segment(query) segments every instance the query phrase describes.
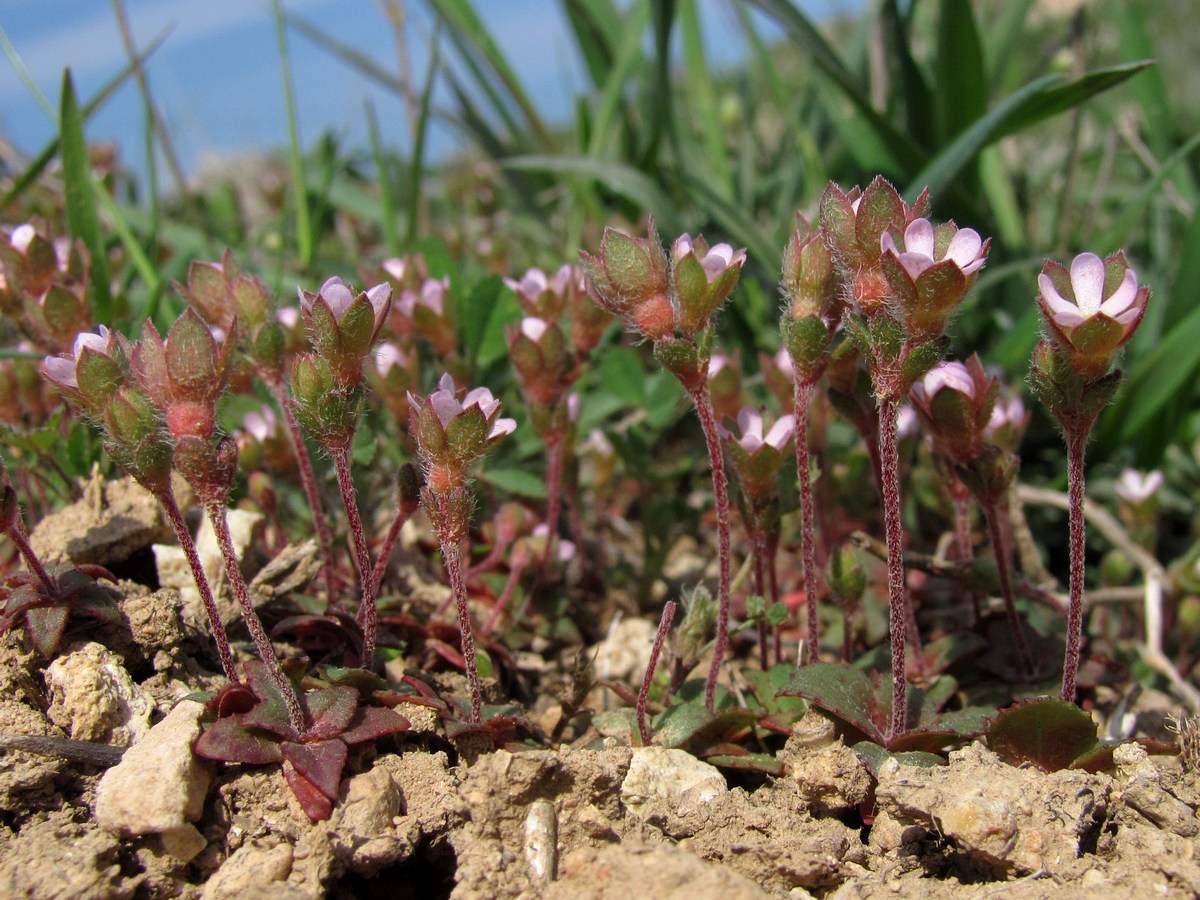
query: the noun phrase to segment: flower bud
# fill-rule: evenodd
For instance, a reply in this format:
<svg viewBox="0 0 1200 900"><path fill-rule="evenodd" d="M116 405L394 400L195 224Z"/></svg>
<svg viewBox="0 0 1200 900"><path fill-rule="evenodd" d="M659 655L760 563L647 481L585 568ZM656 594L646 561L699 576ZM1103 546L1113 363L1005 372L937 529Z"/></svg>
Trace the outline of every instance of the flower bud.
<svg viewBox="0 0 1200 900"><path fill-rule="evenodd" d="M684 233L672 244L672 284L677 317L677 327L685 336L692 336L709 327L711 317L724 303L736 286L746 259L746 251L742 249L736 251L728 244L717 244L710 249L703 237L692 238Z"/></svg>
<svg viewBox="0 0 1200 900"><path fill-rule="evenodd" d="M763 410L747 406L738 413L736 431L718 425L732 465L737 474L747 497L753 501L760 501L775 493L778 487L778 474L791 459L791 445L794 434L794 421L791 415L782 416L764 433L765 424Z"/></svg>
<svg viewBox="0 0 1200 900"><path fill-rule="evenodd" d="M595 302L625 323L627 327L653 340L670 336L674 330L676 317L669 298L670 265L662 247L652 219L648 223L648 238L636 238L611 228L605 228L597 257L580 251L580 259L589 279L590 293Z"/></svg>
<svg viewBox="0 0 1200 900"><path fill-rule="evenodd" d="M375 341L390 308L391 286L385 283L377 285L364 292L356 294L338 277L327 279L316 296L300 289L299 297L308 335L317 353L328 361L339 386L347 390L356 387L362 378L362 365Z"/></svg>

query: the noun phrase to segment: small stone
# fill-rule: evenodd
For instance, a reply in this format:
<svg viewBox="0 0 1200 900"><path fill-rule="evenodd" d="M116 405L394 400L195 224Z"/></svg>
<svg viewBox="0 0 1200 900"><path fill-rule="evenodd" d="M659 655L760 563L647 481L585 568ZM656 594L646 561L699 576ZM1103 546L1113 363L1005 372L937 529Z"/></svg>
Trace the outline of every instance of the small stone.
<svg viewBox="0 0 1200 900"><path fill-rule="evenodd" d="M292 869L293 853L290 844L283 843L268 847L253 843L248 843L239 848L225 861L205 886L202 896L203 900L230 900L243 897L252 889L258 890L260 897L264 887L290 888L284 884Z"/></svg>
<svg viewBox="0 0 1200 900"><path fill-rule="evenodd" d="M207 842L191 823L200 817L206 793L212 778L212 768L193 755L192 746L201 731L200 720L204 706L193 702L181 702L157 725L127 751L119 764L105 773L97 789L95 814L98 824L107 831L128 837L155 834L161 835L165 851L182 862L187 862L203 849Z"/></svg>
<svg viewBox="0 0 1200 900"><path fill-rule="evenodd" d="M207 627L207 615L185 556L181 548L176 545L154 544L153 549L161 587L177 589L181 600L185 621ZM228 624L241 616L236 604L220 586L225 581L225 563L210 522L206 516L195 538L197 553L214 594L223 623ZM245 560L245 551L254 541L256 533L266 521L261 514L247 510L231 509L226 513L232 544L240 559Z"/></svg>
<svg viewBox="0 0 1200 900"><path fill-rule="evenodd" d="M649 805L663 800L671 810L678 811L685 805L708 803L728 790L725 779L717 769L682 750L656 747L634 749L628 772L621 785L621 797L625 806L634 813L641 813Z"/></svg>
<svg viewBox="0 0 1200 900"><path fill-rule="evenodd" d="M153 698L132 681L121 658L101 644L88 642L74 645L69 652L56 658L46 669L45 674L51 702L46 717L68 732L72 739L104 743L125 748L144 737L150 729L150 718L156 707Z"/></svg>

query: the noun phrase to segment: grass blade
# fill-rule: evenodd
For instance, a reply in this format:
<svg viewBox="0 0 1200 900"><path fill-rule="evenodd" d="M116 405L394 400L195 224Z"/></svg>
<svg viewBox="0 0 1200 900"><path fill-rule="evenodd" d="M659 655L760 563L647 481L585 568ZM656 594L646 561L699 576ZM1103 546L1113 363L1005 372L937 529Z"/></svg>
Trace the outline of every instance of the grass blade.
<svg viewBox="0 0 1200 900"><path fill-rule="evenodd" d="M1148 60L1096 70L1064 83L1063 76L1056 74L1043 76L1019 89L984 117L978 120L937 156L911 181L905 193L911 200L927 185L935 198L948 188L984 147L1004 137L1029 127L1047 118L1079 105L1091 97L1118 85L1151 64Z"/></svg>
<svg viewBox="0 0 1200 900"><path fill-rule="evenodd" d="M795 43L808 57L817 68L824 72L854 106L882 144L888 146L891 153L905 172L916 172L926 161L926 155L912 137L893 126L873 105L865 89L843 63L813 23L788 0L747 0L776 20Z"/></svg>
<svg viewBox="0 0 1200 900"><path fill-rule="evenodd" d="M403 98L405 94L404 86L400 79L377 63L371 57L352 45L342 42L321 28L294 12L284 12L287 23L310 40L368 79Z"/></svg>
<svg viewBox="0 0 1200 900"><path fill-rule="evenodd" d="M675 205L654 180L624 163L584 156L564 156L532 155L506 159L501 163L505 168L520 172L537 172L550 174L583 176L594 180L613 193L654 214L660 229L665 233L673 233L681 230L681 221Z"/></svg>
<svg viewBox="0 0 1200 900"><path fill-rule="evenodd" d="M425 149L431 110L431 100L437 72L440 66L440 24L435 29L431 42L431 54L420 99L412 150L412 156L409 174L409 189L408 194L409 204L406 242L413 243L420 229L423 193L422 191Z"/></svg>
<svg viewBox="0 0 1200 900"><path fill-rule="evenodd" d="M971 4L953 0L942 0L939 9L935 81L938 85L936 109L938 132L943 142L957 135L986 113L988 96L987 76L984 70L983 51Z"/></svg>
<svg viewBox="0 0 1200 900"><path fill-rule="evenodd" d="M686 94L691 109L690 122L700 130L706 165L702 171L685 174L685 178L704 177L716 192L731 200L734 195L733 173L726 148L725 135L710 67L706 59L697 1L685 0L680 5L680 27L684 51Z"/></svg>
<svg viewBox="0 0 1200 900"><path fill-rule="evenodd" d="M63 75L60 111L60 142L64 184L67 225L71 237L82 240L90 255L91 271L90 282L94 318L100 322L111 322L114 317L114 303L111 293L107 251L96 210L96 198L91 179L91 173L81 111L79 107L70 71L68 68Z"/></svg>
<svg viewBox="0 0 1200 900"><path fill-rule="evenodd" d="M562 5L593 87L600 88L613 65L614 55L613 47L618 35L615 26L620 20L618 12L609 0L563 0Z"/></svg>
<svg viewBox="0 0 1200 900"><path fill-rule="evenodd" d="M448 26L457 44L463 48L464 62L476 56L482 59L522 113L528 129L542 146L548 146L551 142L550 136L534 106L513 70L468 0L429 0L431 7ZM476 78L479 87L485 88L492 80L479 74Z"/></svg>
<svg viewBox="0 0 1200 900"><path fill-rule="evenodd" d="M99 90L80 110L80 118L85 124L91 117L133 73L138 64L143 64L161 45L169 33L170 29L166 29L150 42L140 56L122 69ZM59 138L55 137L34 157L21 175L15 179L13 185L0 200L0 208L6 208L23 194L36 181L59 152Z"/></svg>
<svg viewBox="0 0 1200 900"><path fill-rule="evenodd" d="M314 253L314 239L308 203L308 191L300 142L299 128L281 0L272 0L272 7L275 23L289 141L289 159L292 177L293 197L295 205L297 248L298 261L301 268L307 270L312 264Z"/></svg>
<svg viewBox="0 0 1200 900"><path fill-rule="evenodd" d="M390 256L400 256L400 244L396 221L397 213L395 195L391 177L389 161L380 137L377 117L373 103L368 100L365 104L365 111L369 142L371 146L379 192L379 202L381 207L381 222L384 241Z"/></svg>

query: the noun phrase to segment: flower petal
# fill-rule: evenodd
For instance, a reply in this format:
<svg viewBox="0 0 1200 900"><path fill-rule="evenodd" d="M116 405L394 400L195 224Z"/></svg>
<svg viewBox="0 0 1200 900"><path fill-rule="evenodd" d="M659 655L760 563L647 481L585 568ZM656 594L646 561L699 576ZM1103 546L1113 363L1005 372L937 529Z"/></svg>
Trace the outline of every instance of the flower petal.
<svg viewBox="0 0 1200 900"><path fill-rule="evenodd" d="M1075 304L1060 295L1049 276L1043 273L1038 276L1038 282L1040 295L1050 316L1059 327L1072 327L1082 323L1086 318Z"/></svg>
<svg viewBox="0 0 1200 900"><path fill-rule="evenodd" d="M1070 277L1076 304L1081 314L1086 318L1092 316L1099 310L1102 303L1105 278L1105 262L1095 253L1086 252L1078 255L1073 259L1070 269Z"/></svg>

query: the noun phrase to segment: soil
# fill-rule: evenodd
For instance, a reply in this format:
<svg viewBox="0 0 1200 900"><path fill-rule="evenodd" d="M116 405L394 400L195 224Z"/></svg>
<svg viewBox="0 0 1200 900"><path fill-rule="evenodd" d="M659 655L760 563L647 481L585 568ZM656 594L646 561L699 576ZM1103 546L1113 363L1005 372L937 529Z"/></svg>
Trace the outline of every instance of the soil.
<svg viewBox="0 0 1200 900"><path fill-rule="evenodd" d="M190 754L201 706L187 696L220 684L203 626L174 590L120 583L126 629L107 626L71 633L50 667L11 633L0 642L0 896L43 898L297 898L318 897L593 898L643 895L657 898L874 897L1016 898L1193 897L1200 895L1200 780L1172 756L1149 756L1137 743L1120 746L1111 773L1046 772L1006 765L980 743L951 752L947 766L918 768L887 761L873 777L824 718L810 712L796 726L779 758L785 774L774 778L720 770L679 750L641 746L579 728L536 749L485 751L469 741L450 742L430 709L410 704L397 708L413 722L411 731L352 749L338 802L329 821L309 821L278 767L215 766ZM570 675L559 673L529 705L530 717L549 734L568 699ZM641 663L608 672L635 690ZM124 537L109 543L130 557L141 551ZM149 540L161 539L152 524L141 528ZM516 668L533 672L535 660L522 659ZM114 562L102 552L92 562Z"/></svg>

